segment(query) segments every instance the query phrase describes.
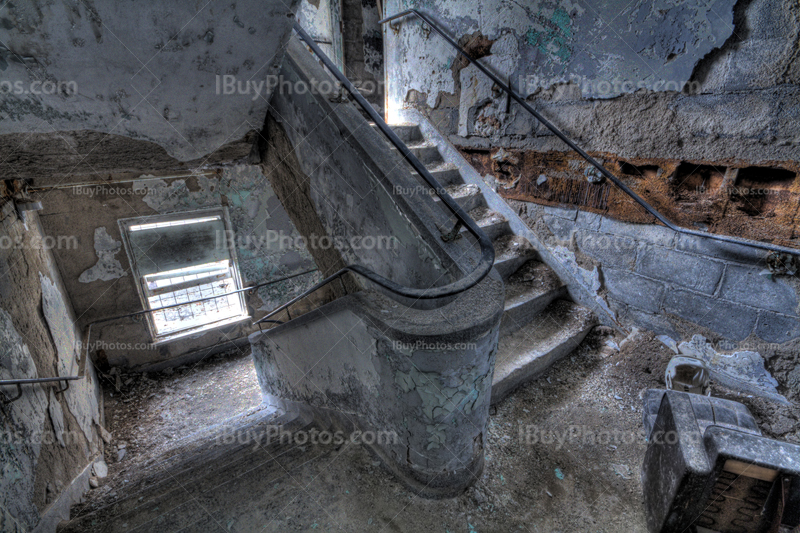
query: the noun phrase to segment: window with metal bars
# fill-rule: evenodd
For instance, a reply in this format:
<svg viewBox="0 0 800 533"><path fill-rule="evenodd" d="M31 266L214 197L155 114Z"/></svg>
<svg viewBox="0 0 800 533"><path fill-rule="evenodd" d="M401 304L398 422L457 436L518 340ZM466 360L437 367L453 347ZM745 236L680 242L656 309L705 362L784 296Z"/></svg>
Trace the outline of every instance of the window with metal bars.
<svg viewBox="0 0 800 533"><path fill-rule="evenodd" d="M145 307L156 310L148 315L148 321L154 339L159 340L221 326L248 317L242 293L229 294L241 288L234 249L228 237L232 235L225 210L221 208L189 213L121 220L120 224L131 263L138 282L138 289Z"/></svg>

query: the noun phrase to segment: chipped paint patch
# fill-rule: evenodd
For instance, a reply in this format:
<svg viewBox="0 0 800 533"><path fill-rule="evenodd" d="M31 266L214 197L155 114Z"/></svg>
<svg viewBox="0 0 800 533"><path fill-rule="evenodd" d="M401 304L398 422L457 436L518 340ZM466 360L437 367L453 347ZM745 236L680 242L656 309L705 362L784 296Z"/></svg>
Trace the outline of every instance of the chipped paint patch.
<svg viewBox="0 0 800 533"><path fill-rule="evenodd" d="M397 372L395 376L395 382L404 393L416 392L422 401L421 410L426 420L431 423L427 425L428 437L427 450L434 449L444 445L448 423L455 423L455 419L449 420L455 413L469 415L476 406L483 404L483 398L487 391L485 375L479 375L476 368L457 376L448 377L436 372L421 372L414 365L409 372Z"/></svg>
<svg viewBox="0 0 800 533"><path fill-rule="evenodd" d="M80 345L78 332L72 320L73 314L58 286L47 277L39 273L42 290L42 307L46 322L54 342L58 358L57 367L59 376L73 376L79 374ZM99 393L96 388L96 380L92 365L87 365L84 379L73 382L64 394L69 410L76 419L87 440L91 442L93 438L92 424L100 421L98 397Z"/></svg>
<svg viewBox="0 0 800 533"><path fill-rule="evenodd" d="M48 410L53 429L54 432L59 443L62 447L66 447L66 444L64 440L64 436L65 426L63 412L60 404L52 388L51 387L49 394L49 403Z"/></svg>
<svg viewBox="0 0 800 533"><path fill-rule="evenodd" d="M94 246L98 261L95 265L83 272L79 277L79 281L83 283L88 283L99 280L107 281L119 278L128 275L119 262L115 257L122 247L122 242L114 240L108 233L105 227L100 227L95 229L94 238Z"/></svg>

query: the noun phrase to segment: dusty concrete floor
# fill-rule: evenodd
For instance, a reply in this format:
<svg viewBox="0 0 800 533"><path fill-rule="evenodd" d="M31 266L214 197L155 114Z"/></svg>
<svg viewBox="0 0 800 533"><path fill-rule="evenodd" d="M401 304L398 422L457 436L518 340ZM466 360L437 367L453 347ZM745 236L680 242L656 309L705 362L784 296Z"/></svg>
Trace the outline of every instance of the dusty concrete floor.
<svg viewBox="0 0 800 533"><path fill-rule="evenodd" d="M111 443L105 448L105 457L110 472L98 489L89 492L85 502L74 507L71 514L83 513L103 505L109 497L115 497L117 491L123 489L127 475L140 469L179 446L180 441L209 426L219 423L237 414L260 408L261 394L248 348L243 350L236 349L203 360L196 364L184 366L157 373L145 373L111 370L111 374L100 374L104 395L106 428L112 435Z"/></svg>
<svg viewBox="0 0 800 533"><path fill-rule="evenodd" d="M599 327L570 356L553 366L543 377L519 389L493 410L489 426L486 466L481 481L458 498L436 501L419 498L400 485L360 445L303 445L279 458L263 456L271 466L259 472L237 472L235 466L210 490L203 511L178 527L161 531L436 531L444 533L489 531L570 532L646 532L639 473L645 449L641 420L641 394L647 388L663 388L663 374L672 353L646 333L622 344L621 353L603 347L608 334ZM110 476L102 487L92 492L82 509L73 509L73 514L103 505L118 492L124 494L125 476L144 465L154 454L165 453L176 439L190 434L203 424L217 423L238 412L257 408L260 396L249 354L224 356L193 368L123 384L131 377L122 376L123 395L107 393L107 415L116 443L126 442L126 456L115 462L116 446L109 447ZM759 420L768 434L767 420ZM250 477L255 475L257 492Z"/></svg>

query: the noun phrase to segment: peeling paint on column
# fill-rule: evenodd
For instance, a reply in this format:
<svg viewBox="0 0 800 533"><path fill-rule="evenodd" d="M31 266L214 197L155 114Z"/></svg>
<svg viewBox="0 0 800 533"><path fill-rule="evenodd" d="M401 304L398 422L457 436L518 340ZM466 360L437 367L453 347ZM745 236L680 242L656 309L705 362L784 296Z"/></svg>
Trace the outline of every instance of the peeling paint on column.
<svg viewBox="0 0 800 533"><path fill-rule="evenodd" d="M450 418L456 413L470 414L475 406L481 404L487 391L485 381L486 375L479 375L476 368L456 376L449 376L436 372L422 372L413 366L408 373L402 372L396 372L395 382L404 393L417 392L422 402L421 409L425 419L431 422L427 426L429 436L427 450L434 449L445 445L446 431L449 425L455 423L455 419Z"/></svg>
<svg viewBox="0 0 800 533"><path fill-rule="evenodd" d="M40 386L24 387L22 397L4 408L6 414L3 433L0 437L0 522L3 531L26 531L39 520L39 514L33 502L34 474L41 447L41 433L47 409L47 397ZM35 364L26 344L14 327L11 316L0 307L0 379L38 378ZM3 388L5 393L14 393L11 389Z"/></svg>
<svg viewBox="0 0 800 533"><path fill-rule="evenodd" d="M94 240L94 246L98 261L95 265L83 272L79 277L79 281L83 283L88 283L99 280L108 281L128 275L119 262L115 257L122 247L122 242L114 240L108 233L105 227L100 227L95 229Z"/></svg>

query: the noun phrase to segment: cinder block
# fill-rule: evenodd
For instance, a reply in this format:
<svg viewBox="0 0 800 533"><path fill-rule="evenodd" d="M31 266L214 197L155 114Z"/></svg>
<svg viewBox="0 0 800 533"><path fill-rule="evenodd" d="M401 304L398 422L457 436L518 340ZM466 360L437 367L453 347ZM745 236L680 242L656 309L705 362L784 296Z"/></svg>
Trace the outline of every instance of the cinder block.
<svg viewBox="0 0 800 533"><path fill-rule="evenodd" d="M577 215L576 222L579 227L586 229L595 231L599 231L603 217L599 214L586 211L579 211Z"/></svg>
<svg viewBox="0 0 800 533"><path fill-rule="evenodd" d="M610 295L614 298L633 307L654 313L659 311L665 288L661 283L647 279L627 271L611 269L603 269L603 274L605 281L605 285Z"/></svg>
<svg viewBox="0 0 800 533"><path fill-rule="evenodd" d="M714 293L724 271L724 264L687 254L672 251L659 247L647 246L639 255L636 271L646 276L666 281L710 295Z"/></svg>
<svg viewBox="0 0 800 533"><path fill-rule="evenodd" d="M630 307L623 312L618 313L619 319L624 323L628 323L642 327L657 334L670 336L674 339L680 339L681 335L665 315L657 313L649 313Z"/></svg>
<svg viewBox="0 0 800 533"><path fill-rule="evenodd" d="M555 236L558 239L564 241L570 241L572 232L575 230L575 222L562 218L550 215L544 215L542 218L550 230Z"/></svg>
<svg viewBox="0 0 800 533"><path fill-rule="evenodd" d="M763 263L763 259L768 255L767 251L754 248L747 246L725 243L706 238L690 236L683 234L678 234L676 241L675 249L681 251L694 254L703 255L713 258L728 261L734 261L743 263L754 264Z"/></svg>
<svg viewBox="0 0 800 533"><path fill-rule="evenodd" d="M638 244L634 238L630 237L585 231L578 234L577 243L579 250L589 256L596 259L605 267L610 267L627 270L632 270L635 264Z"/></svg>
<svg viewBox="0 0 800 533"><path fill-rule="evenodd" d="M759 316L755 334L766 342L775 343L782 343L800 337L800 319L767 311L762 311Z"/></svg>
<svg viewBox="0 0 800 533"><path fill-rule="evenodd" d="M706 327L730 340L741 340L745 338L753 331L758 315L758 310L685 290L673 290L668 292L664 301L664 309L669 312L702 326Z"/></svg>
<svg viewBox="0 0 800 533"><path fill-rule="evenodd" d="M579 210L576 208L564 208L548 206L543 206L543 210L546 214L567 219L572 221L576 220Z"/></svg>
<svg viewBox="0 0 800 533"><path fill-rule="evenodd" d="M669 248L673 246L676 233L666 227L646 224L634 224L623 222L606 217L603 217L601 222L600 231L606 233L628 236L640 241Z"/></svg>
<svg viewBox="0 0 800 533"><path fill-rule="evenodd" d="M798 297L794 289L784 281L780 279L770 279L759 274L763 267L749 267L733 265L728 265L723 280L720 297L725 299L762 309L769 310L788 315L797 315L798 303Z"/></svg>

